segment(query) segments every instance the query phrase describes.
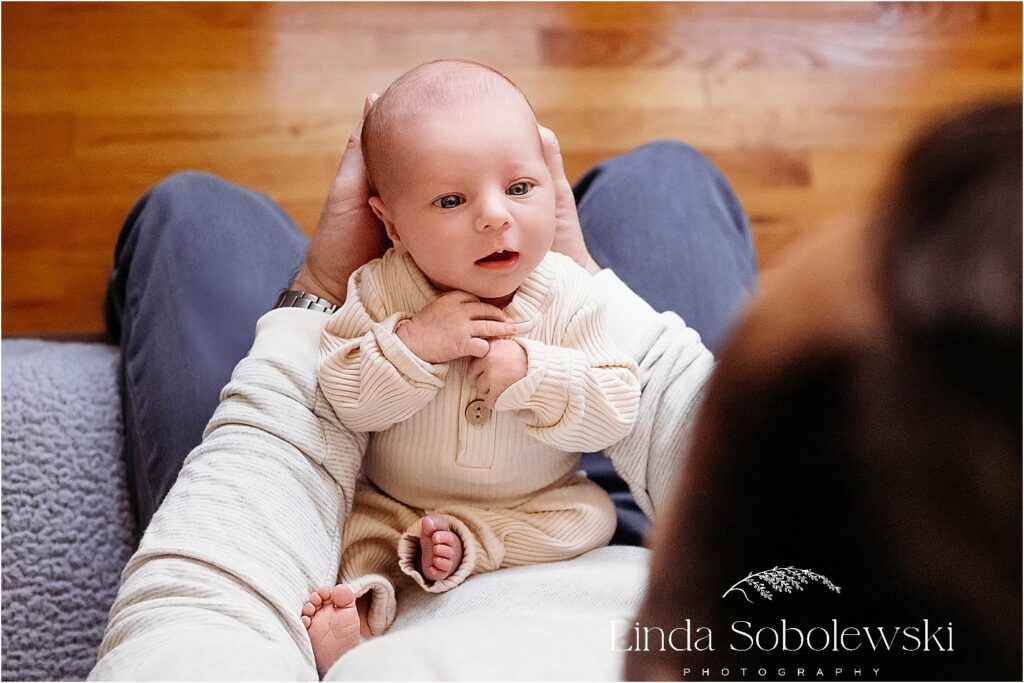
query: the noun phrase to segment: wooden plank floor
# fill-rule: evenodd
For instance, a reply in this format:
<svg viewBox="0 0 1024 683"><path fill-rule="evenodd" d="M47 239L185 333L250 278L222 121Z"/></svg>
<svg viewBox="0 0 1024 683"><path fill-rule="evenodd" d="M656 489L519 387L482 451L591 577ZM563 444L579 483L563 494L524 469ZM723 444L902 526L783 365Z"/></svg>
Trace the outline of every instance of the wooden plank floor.
<svg viewBox="0 0 1024 683"><path fill-rule="evenodd" d="M900 146L917 126L946 107L992 95L1021 95L1021 6L1015 3L629 4L177 4L4 4L0 10L2 27L2 329L4 335L95 333L101 329L101 304L115 236L135 197L163 176L179 169L205 169L266 192L280 201L303 229L311 232L348 132L359 115L363 96L419 62L447 55L487 62L504 71L527 92L542 122L556 130L562 141L571 180L602 158L656 138L679 138L701 149L723 168L751 217L761 266L770 267L783 246L839 214L863 212Z"/></svg>

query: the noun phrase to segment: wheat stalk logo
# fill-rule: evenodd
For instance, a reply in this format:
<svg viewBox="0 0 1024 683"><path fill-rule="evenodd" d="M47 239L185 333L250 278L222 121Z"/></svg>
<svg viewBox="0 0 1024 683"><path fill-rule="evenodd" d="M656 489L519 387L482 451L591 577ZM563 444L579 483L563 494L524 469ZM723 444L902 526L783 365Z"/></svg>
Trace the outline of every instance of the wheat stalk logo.
<svg viewBox="0 0 1024 683"><path fill-rule="evenodd" d="M747 601L753 604L746 592L741 586L745 584L755 590L762 597L772 601L772 591L780 593L792 593L794 589L802 591L804 586L811 581L819 582L832 591L839 593L841 589L824 576L807 569L801 569L790 566L783 568L777 566L771 569L750 574L730 587L721 597L725 598L731 591L739 591Z"/></svg>

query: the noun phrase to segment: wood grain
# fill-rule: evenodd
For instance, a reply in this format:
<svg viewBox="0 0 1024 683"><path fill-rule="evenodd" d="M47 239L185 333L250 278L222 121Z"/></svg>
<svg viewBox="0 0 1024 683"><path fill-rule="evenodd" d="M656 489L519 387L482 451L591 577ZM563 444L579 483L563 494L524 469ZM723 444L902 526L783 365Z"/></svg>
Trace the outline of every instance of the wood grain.
<svg viewBox="0 0 1024 683"><path fill-rule="evenodd" d="M444 56L484 61L506 72L529 96L541 120L559 134L571 179L602 159L656 138L682 139L706 153L730 179L751 218L760 262L768 268L794 239L839 215L864 213L908 136L938 113L978 98L1021 95L1021 6L1016 3L439 3L435 4L313 3L5 3L0 9L2 25L2 331L4 335L90 334L102 330L101 304L117 229L134 201L146 188L177 169L204 169L276 197L307 233L312 230L348 132L360 115L362 98L419 62Z"/></svg>

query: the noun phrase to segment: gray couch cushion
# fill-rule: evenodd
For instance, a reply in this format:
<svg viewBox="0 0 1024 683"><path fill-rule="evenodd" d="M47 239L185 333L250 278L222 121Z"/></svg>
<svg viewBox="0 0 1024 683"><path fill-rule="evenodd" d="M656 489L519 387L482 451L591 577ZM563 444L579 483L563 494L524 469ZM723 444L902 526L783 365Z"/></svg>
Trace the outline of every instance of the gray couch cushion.
<svg viewBox="0 0 1024 683"><path fill-rule="evenodd" d="M4 340L2 344L2 641L2 678L9 680L59 680L84 679L93 665L109 609L116 593L120 572L136 545L135 529L125 486L126 478L120 452L122 439L116 370L119 350L106 345L43 342L32 340Z"/></svg>

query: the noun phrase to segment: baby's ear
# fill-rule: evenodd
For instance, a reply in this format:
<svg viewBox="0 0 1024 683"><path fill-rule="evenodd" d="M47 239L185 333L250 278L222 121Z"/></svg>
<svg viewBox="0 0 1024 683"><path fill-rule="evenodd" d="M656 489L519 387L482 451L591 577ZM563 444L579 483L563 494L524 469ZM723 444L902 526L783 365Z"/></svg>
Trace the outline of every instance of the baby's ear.
<svg viewBox="0 0 1024 683"><path fill-rule="evenodd" d="M373 211L379 220L384 224L387 234L397 250L401 245L401 238L393 221L390 212L379 196L370 196L369 203Z"/></svg>

